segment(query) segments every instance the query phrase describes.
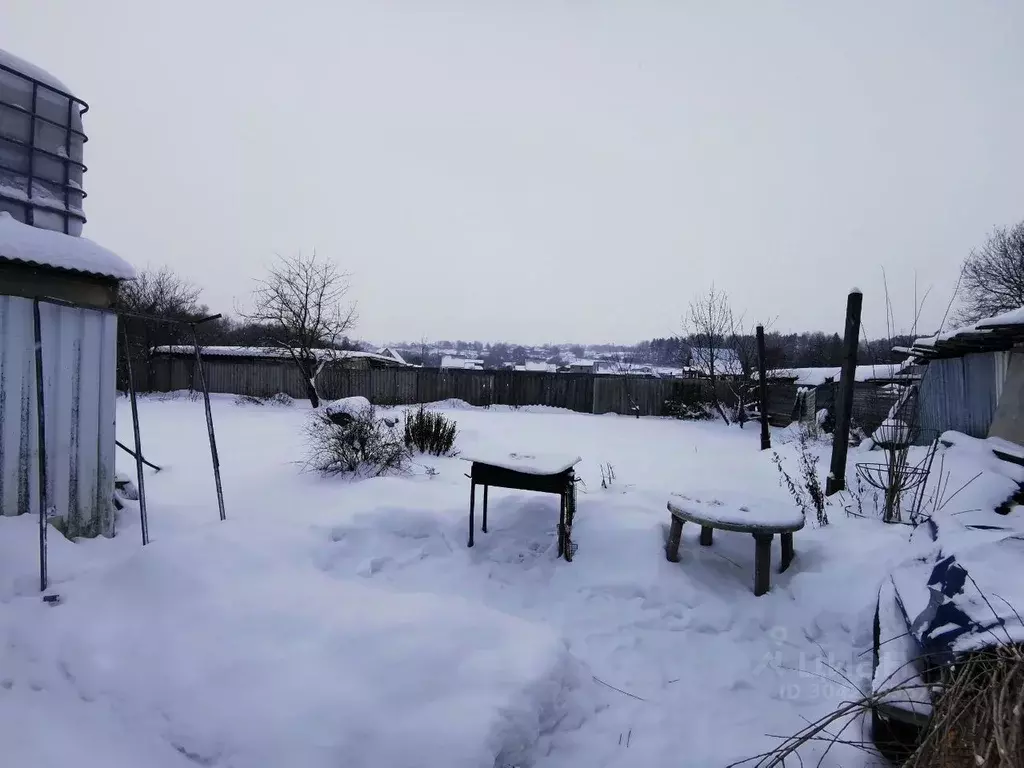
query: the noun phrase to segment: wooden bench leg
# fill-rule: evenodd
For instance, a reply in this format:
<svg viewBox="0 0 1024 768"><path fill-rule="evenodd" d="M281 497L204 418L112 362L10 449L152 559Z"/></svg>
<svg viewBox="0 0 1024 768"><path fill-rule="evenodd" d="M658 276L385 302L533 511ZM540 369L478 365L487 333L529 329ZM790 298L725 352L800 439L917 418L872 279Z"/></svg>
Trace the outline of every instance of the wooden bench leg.
<svg viewBox="0 0 1024 768"><path fill-rule="evenodd" d="M781 534L781 555L780 572L787 570L792 561L794 555L793 540L793 532Z"/></svg>
<svg viewBox="0 0 1024 768"><path fill-rule="evenodd" d="M666 547L666 559L672 562L679 562L679 549L683 524L682 520L672 515L670 530Z"/></svg>
<svg viewBox="0 0 1024 768"><path fill-rule="evenodd" d="M770 590L770 569L772 534L753 534L755 539L755 561L754 594L759 597Z"/></svg>
<svg viewBox="0 0 1024 768"><path fill-rule="evenodd" d="M487 525L488 519L488 494L489 486L484 484L483 491L482 525L482 532L487 533L488 529Z"/></svg>
<svg viewBox="0 0 1024 768"><path fill-rule="evenodd" d="M474 547L475 507L475 482L471 482L471 497L469 517L469 526L468 547Z"/></svg>
<svg viewBox="0 0 1024 768"><path fill-rule="evenodd" d="M702 526L699 541L702 546L708 546L712 545L713 539L713 528L708 526Z"/></svg>

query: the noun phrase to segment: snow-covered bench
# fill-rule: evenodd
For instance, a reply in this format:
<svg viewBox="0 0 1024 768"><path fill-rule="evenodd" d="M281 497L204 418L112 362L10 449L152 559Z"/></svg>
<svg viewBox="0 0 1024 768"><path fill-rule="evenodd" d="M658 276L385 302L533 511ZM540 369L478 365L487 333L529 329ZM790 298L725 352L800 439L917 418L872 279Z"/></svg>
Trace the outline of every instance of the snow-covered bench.
<svg viewBox="0 0 1024 768"><path fill-rule="evenodd" d="M771 500L743 503L724 501L717 498L702 499L674 493L667 506L671 514L671 526L666 547L666 556L669 561L677 562L683 522L694 522L701 526L700 545L711 546L714 529L750 533L755 538L755 561L754 594L760 596L770 589L771 542L775 534L780 534L782 553L780 572L788 569L793 557L793 533L804 526L804 516L800 510Z"/></svg>

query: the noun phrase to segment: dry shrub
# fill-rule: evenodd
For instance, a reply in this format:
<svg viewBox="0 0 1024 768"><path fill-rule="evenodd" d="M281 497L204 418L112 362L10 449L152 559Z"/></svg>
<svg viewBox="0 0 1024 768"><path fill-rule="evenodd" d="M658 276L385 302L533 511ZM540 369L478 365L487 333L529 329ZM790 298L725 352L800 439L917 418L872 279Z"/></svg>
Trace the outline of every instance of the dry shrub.
<svg viewBox="0 0 1024 768"><path fill-rule="evenodd" d="M942 670L941 694L938 698L930 725L919 747L905 764L906 768L1017 768L1024 766L1024 646L1007 644L985 649L971 654Z"/></svg>
<svg viewBox="0 0 1024 768"><path fill-rule="evenodd" d="M440 412L428 410L421 404L417 409L406 412L405 418L404 441L408 449L437 456L448 455L452 450L458 432L456 422L447 418Z"/></svg>
<svg viewBox="0 0 1024 768"><path fill-rule="evenodd" d="M325 475L348 474L372 477L403 472L409 467L409 453L393 421L378 418L374 406L368 405L344 420L321 409L313 412L306 424L307 450L305 468Z"/></svg>

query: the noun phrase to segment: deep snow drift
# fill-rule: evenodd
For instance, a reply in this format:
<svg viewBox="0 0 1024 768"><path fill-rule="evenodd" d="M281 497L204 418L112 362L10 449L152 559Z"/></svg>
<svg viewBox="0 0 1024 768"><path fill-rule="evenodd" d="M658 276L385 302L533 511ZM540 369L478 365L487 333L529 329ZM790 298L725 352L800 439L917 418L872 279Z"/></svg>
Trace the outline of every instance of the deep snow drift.
<svg viewBox="0 0 1024 768"><path fill-rule="evenodd" d="M672 493L789 504L769 452L759 452L757 430L704 423L575 414L547 409L485 410L445 405L460 428L457 449L469 454L548 453L583 456L574 538L580 547L572 564L555 559L556 497L497 489L491 491L490 531L466 549L469 484L459 458L420 458L411 475L354 482L301 473L303 407L239 406L229 398L213 399L229 521L218 523L202 405L186 398L140 402L144 453L167 469L146 475L152 545L142 549L135 511L124 510L116 539L71 543L51 534L51 577L62 604L46 606L37 594L34 519L0 519L0 741L17 766L487 766L721 766L772 746L771 734L789 734L854 694L831 666L866 687L870 677L870 631L876 593L885 573L915 554L906 528L849 516L836 504L827 528L807 527L795 535L796 558L763 598L751 594L753 548L747 535L722 532L709 549L697 546L697 530L684 530L680 564L664 560L665 505ZM989 459L975 444L964 441L946 450L951 488L984 471L943 513L993 506L1011 494L1021 469ZM836 747L824 765L863 766L871 759L853 748ZM785 464L794 465L793 435L777 430L773 438ZM130 440L130 412L119 402L121 440ZM603 489L601 465L611 464L615 479ZM126 454L119 469L135 471Z"/></svg>

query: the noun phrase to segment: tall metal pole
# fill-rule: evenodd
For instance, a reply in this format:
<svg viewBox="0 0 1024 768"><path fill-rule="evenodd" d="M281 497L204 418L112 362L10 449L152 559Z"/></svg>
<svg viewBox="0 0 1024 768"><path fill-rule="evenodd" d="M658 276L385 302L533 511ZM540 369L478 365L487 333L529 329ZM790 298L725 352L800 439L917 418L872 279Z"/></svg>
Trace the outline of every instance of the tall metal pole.
<svg viewBox="0 0 1024 768"><path fill-rule="evenodd" d="M768 416L768 394L764 329L762 325L758 325L756 329L757 350L758 356L760 409L761 432L760 437L761 450L771 449L771 443Z"/></svg>
<svg viewBox="0 0 1024 768"><path fill-rule="evenodd" d="M845 477L857 360L861 314L863 295L858 289L853 289L848 296L846 315L844 343L844 355L836 407L836 427L834 435L830 471L826 484L826 495L831 495L846 488Z"/></svg>
<svg viewBox="0 0 1024 768"><path fill-rule="evenodd" d="M205 410L211 454L214 472L220 519L223 522L226 518L220 472L219 458L216 443L209 394L201 359L196 329L194 322L191 326L195 354L196 368L200 381L204 398Z"/></svg>
<svg viewBox="0 0 1024 768"><path fill-rule="evenodd" d="M46 591L48 584L47 545L47 533L49 501L47 483L47 466L43 366L40 302L36 298L33 303L33 316L36 386L38 480L39 484L38 490L40 589Z"/></svg>
<svg viewBox="0 0 1024 768"><path fill-rule="evenodd" d="M122 339L125 351L124 355L126 366L130 401L132 412L138 492L139 496L140 520L142 532L142 542L144 546L149 543L148 520L144 482L144 473L136 392L134 382L131 357L126 325L126 321L122 320Z"/></svg>

